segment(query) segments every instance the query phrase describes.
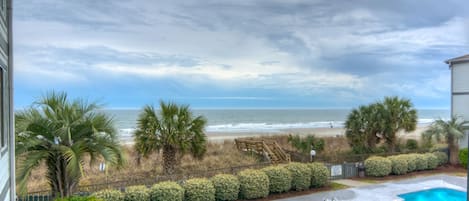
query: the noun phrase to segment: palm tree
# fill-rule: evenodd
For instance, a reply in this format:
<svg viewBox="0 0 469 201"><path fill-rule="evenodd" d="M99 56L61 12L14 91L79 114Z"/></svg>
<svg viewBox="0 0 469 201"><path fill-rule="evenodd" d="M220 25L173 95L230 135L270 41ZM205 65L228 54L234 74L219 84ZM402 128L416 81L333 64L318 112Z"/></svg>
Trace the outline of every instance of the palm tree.
<svg viewBox="0 0 469 201"><path fill-rule="evenodd" d="M385 121L383 132L382 130L382 135L384 139L388 145L391 152L394 152L397 144L397 133L402 130L408 132L416 130L417 120L417 112L410 100L406 99L400 99L396 97L386 97L382 103L383 108L382 112L382 116L384 123Z"/></svg>
<svg viewBox="0 0 469 201"><path fill-rule="evenodd" d="M65 92L57 93L53 92L48 94L29 108L16 114L16 152L18 161L17 178L20 191L25 192L25 187L28 179L34 169L44 163L47 169L46 176L49 182L50 187L54 197L66 197L71 195L76 191L79 181L83 174L84 156L89 156L91 164L103 158L108 164L120 166L125 162L121 150L112 121L109 117L102 113L95 112L100 107L95 103L88 103L82 100L77 99L70 101Z"/></svg>
<svg viewBox="0 0 469 201"><path fill-rule="evenodd" d="M457 117L453 117L447 121L440 119L433 122L429 129L422 134L424 138L430 139L432 138L439 142L443 141L442 138L447 143L450 153L450 164L457 165L459 161L458 157L459 147L459 143L458 145L460 139L464 138L465 134L465 130L469 129L469 122L461 119Z"/></svg>
<svg viewBox="0 0 469 201"><path fill-rule="evenodd" d="M153 152L162 150L163 158L163 170L165 174L173 174L177 165L184 154L191 153L196 158L201 159L206 151L206 144L207 140L204 131L206 120L201 116L194 117L188 105L179 106L173 103L165 103L160 101L160 111L157 112L153 106L146 105L138 119L138 126L135 135L135 148L140 155L146 157Z"/></svg>
<svg viewBox="0 0 469 201"><path fill-rule="evenodd" d="M354 152L357 153L372 152L374 149L377 143L379 143L380 139L378 135L381 133L384 123L381 118L382 110L383 108L381 104L376 103L366 106L361 106L357 109L355 109L349 114L345 123L346 132L346 136Z"/></svg>

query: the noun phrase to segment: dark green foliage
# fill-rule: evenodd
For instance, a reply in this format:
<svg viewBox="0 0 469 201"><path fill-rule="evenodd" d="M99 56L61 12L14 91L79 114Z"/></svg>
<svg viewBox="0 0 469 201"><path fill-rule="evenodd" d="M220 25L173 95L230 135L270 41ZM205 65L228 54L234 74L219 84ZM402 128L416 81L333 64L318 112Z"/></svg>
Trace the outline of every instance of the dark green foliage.
<svg viewBox="0 0 469 201"><path fill-rule="evenodd" d="M448 148L450 152L449 156L450 156L449 160L450 164L454 165L458 163L459 140L465 136L464 130L469 129L469 122L463 120L457 117L452 117L450 120L446 121L440 119L433 122L429 129L425 131L422 135L422 139L433 139L438 142L442 142L443 141L448 144Z"/></svg>
<svg viewBox="0 0 469 201"><path fill-rule="evenodd" d="M317 188L320 187L327 185L329 176L330 174L329 170L323 163L319 163L315 162L316 163L312 163L308 164L309 169L310 167L311 173L311 187Z"/></svg>
<svg viewBox="0 0 469 201"><path fill-rule="evenodd" d="M66 93L58 93L52 92L36 102L30 108L16 112L15 118L16 144L16 153L18 160L17 173L17 180L18 188L20 193L24 192L26 184L33 170L44 163L47 170L45 176L47 179L54 197L64 197L71 196L76 190L83 173L83 168L85 161L85 157L90 157L91 165L99 158L104 159L108 165L122 166L124 162L124 158L113 122L106 114L99 112L100 106L95 103L89 103L81 99L71 100L68 98Z"/></svg>
<svg viewBox="0 0 469 201"><path fill-rule="evenodd" d="M385 99L381 102L374 103L366 106L361 106L357 109L355 109L349 114L345 123L346 132L346 136L352 149L355 153L371 153L376 145L380 140L384 140L388 146L389 151L394 152L398 145L398 141L396 135L400 130L409 131L415 130L417 122L417 112L410 101L406 99L401 99L397 97L385 97Z"/></svg>
<svg viewBox="0 0 469 201"><path fill-rule="evenodd" d="M279 193L288 191L291 187L292 177L289 171L283 167L279 166L272 166L264 168L261 170L264 171L269 178L269 184L270 184L269 188L271 193Z"/></svg>
<svg viewBox="0 0 469 201"><path fill-rule="evenodd" d="M392 171L392 161L386 158L377 156L373 156L367 159L366 159L364 163L367 175L377 177L381 177L389 175Z"/></svg>
<svg viewBox="0 0 469 201"><path fill-rule="evenodd" d="M414 150L418 149L418 144L417 140L413 139L407 139L406 143L405 148L409 150Z"/></svg>
<svg viewBox="0 0 469 201"><path fill-rule="evenodd" d="M252 170L248 169L248 170L241 171L238 175L238 177L240 184L240 198L247 199L263 198L268 196L269 192L269 179L267 175L262 171L258 170Z"/></svg>
<svg viewBox="0 0 469 201"><path fill-rule="evenodd" d="M148 201L149 199L149 190L146 186L142 185L140 186L131 186L126 188L125 190L124 201Z"/></svg>
<svg viewBox="0 0 469 201"><path fill-rule="evenodd" d="M169 182L164 182L158 183L152 186L150 190L150 201L183 201L184 197L184 190L180 185L175 182L171 182L167 181Z"/></svg>
<svg viewBox="0 0 469 201"><path fill-rule="evenodd" d="M93 193L92 196L102 200L105 201L123 201L124 199L124 194L121 192L117 190L111 190L107 189L109 190L103 190Z"/></svg>
<svg viewBox="0 0 469 201"><path fill-rule="evenodd" d="M285 168L289 170L291 174L292 178L292 182L291 187L293 190L300 191L305 190L309 188L311 184L311 170L306 164L293 162L286 165L285 164Z"/></svg>
<svg viewBox="0 0 469 201"><path fill-rule="evenodd" d="M104 201L104 200L96 198L97 197L88 197L72 196L74 197L61 198L53 200L56 201Z"/></svg>
<svg viewBox="0 0 469 201"><path fill-rule="evenodd" d="M443 165L448 163L448 155L444 152L436 152L432 153L438 158L438 163L439 165Z"/></svg>
<svg viewBox="0 0 469 201"><path fill-rule="evenodd" d="M317 138L313 135L308 135L304 137L300 137L299 135L289 135L288 140L289 143L299 151L305 154L309 154L311 149L313 148L318 152L322 151L324 149L324 145L325 145L324 139L318 138Z"/></svg>
<svg viewBox="0 0 469 201"><path fill-rule="evenodd" d="M351 113L349 114L345 123L346 132L346 136L348 141L352 148L352 151L357 154L368 153L372 153L380 139L378 138L377 134L381 132L384 124L381 117L382 106L376 103L365 106L361 106L357 109L353 109Z"/></svg>
<svg viewBox="0 0 469 201"><path fill-rule="evenodd" d="M186 181L183 185L184 190L185 188L184 199L186 201L215 201L215 189L211 181L207 179L203 178L196 178L194 179L190 179Z"/></svg>
<svg viewBox="0 0 469 201"><path fill-rule="evenodd" d="M215 191L215 197L217 201L233 201L238 199L238 197L240 185L238 178L236 176L227 174L220 174L211 178L212 184L214 185Z"/></svg>
<svg viewBox="0 0 469 201"><path fill-rule="evenodd" d="M467 168L468 160L468 148L464 148L460 150L459 153L458 158L459 156L459 161L462 166L464 166L464 168Z"/></svg>
<svg viewBox="0 0 469 201"><path fill-rule="evenodd" d="M204 131L206 123L206 119L202 116L195 117L187 105L181 106L171 103L160 102L160 109L158 112L153 106L145 106L138 119L138 126L134 136L135 148L139 154L145 157L156 151L162 150L163 158L163 171L167 174L173 174L178 163L181 157L176 156L183 155L189 152L196 158L201 159L206 151L206 144L207 140Z"/></svg>

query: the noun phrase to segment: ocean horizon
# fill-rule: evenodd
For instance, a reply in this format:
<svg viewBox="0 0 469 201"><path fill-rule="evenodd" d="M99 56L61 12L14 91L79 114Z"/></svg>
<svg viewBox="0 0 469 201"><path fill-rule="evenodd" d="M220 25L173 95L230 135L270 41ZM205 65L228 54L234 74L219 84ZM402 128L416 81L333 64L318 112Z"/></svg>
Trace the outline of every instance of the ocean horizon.
<svg viewBox="0 0 469 201"><path fill-rule="evenodd" d="M220 109L192 109L194 115L203 115L207 120L207 124L206 131L208 135L212 135L222 133L269 133L280 132L285 130L294 129L331 128L343 128L343 125L351 109L230 109ZM103 109L102 111L111 116L114 120L120 137L124 142L132 139L132 135L137 126L137 119L141 109ZM447 119L450 117L450 109L422 109L418 111L418 125L423 126L431 124L435 120L440 118Z"/></svg>

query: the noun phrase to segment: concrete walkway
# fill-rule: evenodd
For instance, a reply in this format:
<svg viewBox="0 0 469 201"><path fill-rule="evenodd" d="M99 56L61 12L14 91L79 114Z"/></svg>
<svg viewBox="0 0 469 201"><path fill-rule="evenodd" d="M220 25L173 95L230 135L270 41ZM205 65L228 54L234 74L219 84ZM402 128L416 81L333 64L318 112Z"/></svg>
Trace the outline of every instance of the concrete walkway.
<svg viewBox="0 0 469 201"><path fill-rule="evenodd" d="M338 180L334 180L331 182L337 183L351 187L361 187L371 185L372 183L361 182L359 181L347 179L340 179Z"/></svg>
<svg viewBox="0 0 469 201"><path fill-rule="evenodd" d="M276 200L279 201L329 201L331 200L338 201L403 201L404 200L397 195L418 191L423 189L438 188L438 187L449 188L461 191L466 191L467 187L467 178L445 175L436 175L402 180L398 181L392 181L383 183L375 184L368 183L350 180L338 180L332 181L349 186L356 186L351 188L333 191L320 192L311 194Z"/></svg>

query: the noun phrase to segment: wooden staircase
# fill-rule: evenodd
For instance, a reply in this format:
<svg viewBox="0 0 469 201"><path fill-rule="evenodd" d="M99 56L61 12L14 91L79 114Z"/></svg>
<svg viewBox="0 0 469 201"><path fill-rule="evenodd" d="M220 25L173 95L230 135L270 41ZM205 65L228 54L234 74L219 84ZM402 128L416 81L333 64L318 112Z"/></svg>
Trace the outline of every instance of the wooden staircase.
<svg viewBox="0 0 469 201"><path fill-rule="evenodd" d="M274 164L283 163L291 162L290 155L286 153L285 152L278 144L278 143L274 141L270 142L262 140L257 140L249 138L242 138L238 139L234 139L238 150L243 151L248 151L256 153L265 157Z"/></svg>

